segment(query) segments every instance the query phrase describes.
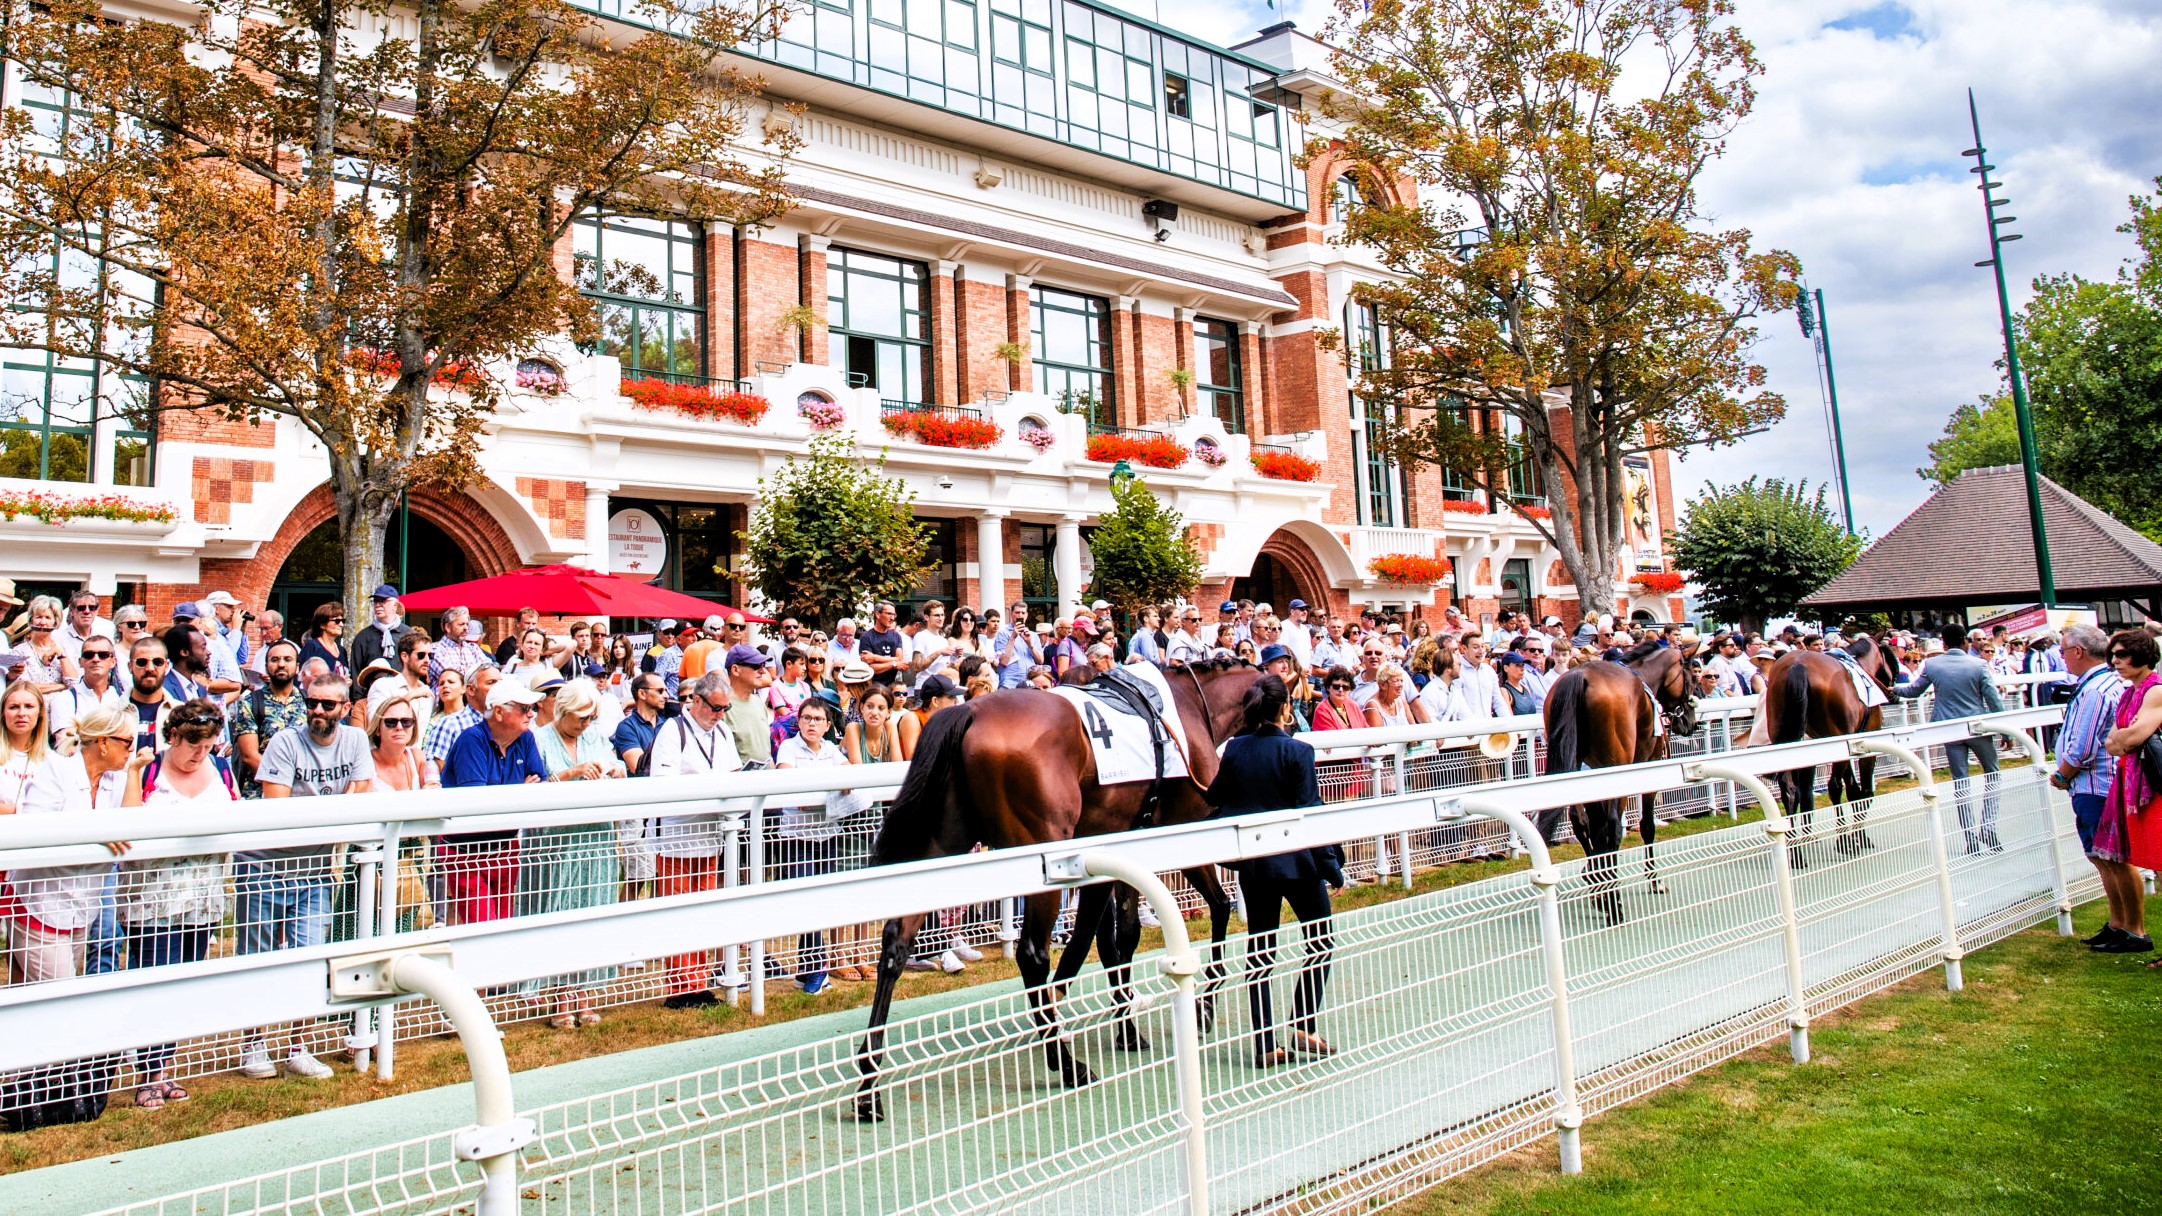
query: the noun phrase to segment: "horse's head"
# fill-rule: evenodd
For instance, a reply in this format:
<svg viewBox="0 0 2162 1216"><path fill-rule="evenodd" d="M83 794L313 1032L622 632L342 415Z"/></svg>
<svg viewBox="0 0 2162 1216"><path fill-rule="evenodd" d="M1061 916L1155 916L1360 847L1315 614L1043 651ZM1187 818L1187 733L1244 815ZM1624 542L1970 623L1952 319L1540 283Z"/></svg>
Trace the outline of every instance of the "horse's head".
<svg viewBox="0 0 2162 1216"><path fill-rule="evenodd" d="M1875 637L1864 635L1848 645L1847 650L1858 666L1867 674L1889 695L1894 693L1902 675L1894 646L1882 636Z"/></svg>
<svg viewBox="0 0 2162 1216"><path fill-rule="evenodd" d="M1652 694L1673 735L1678 738L1693 734L1696 728L1696 683L1700 662L1694 655L1695 646L1660 646L1655 642L1643 642L1624 655L1623 663L1633 669Z"/></svg>

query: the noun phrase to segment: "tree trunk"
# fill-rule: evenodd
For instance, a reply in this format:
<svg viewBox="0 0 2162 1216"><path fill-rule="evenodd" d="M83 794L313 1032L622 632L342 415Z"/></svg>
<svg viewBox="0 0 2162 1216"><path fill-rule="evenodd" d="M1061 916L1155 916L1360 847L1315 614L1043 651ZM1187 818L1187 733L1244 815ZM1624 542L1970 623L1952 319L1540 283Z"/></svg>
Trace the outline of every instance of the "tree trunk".
<svg viewBox="0 0 2162 1216"><path fill-rule="evenodd" d="M331 482L340 533L343 580L343 600L350 623L345 635L349 639L372 620L372 590L385 581L384 531L402 493L402 466L390 466L333 453Z"/></svg>

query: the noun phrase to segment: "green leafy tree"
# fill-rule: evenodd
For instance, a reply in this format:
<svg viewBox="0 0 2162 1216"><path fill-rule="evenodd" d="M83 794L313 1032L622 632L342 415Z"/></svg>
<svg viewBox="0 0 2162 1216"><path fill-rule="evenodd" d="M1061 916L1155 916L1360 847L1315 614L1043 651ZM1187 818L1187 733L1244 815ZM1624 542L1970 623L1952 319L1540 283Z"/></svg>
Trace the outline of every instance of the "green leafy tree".
<svg viewBox="0 0 2162 1216"><path fill-rule="evenodd" d="M936 568L929 556L931 529L912 518L913 497L899 479L883 476L884 457L868 464L853 457L853 435L830 434L813 437L807 457L791 459L770 478L761 478L759 502L744 533L744 577L761 593L769 609L826 627L875 600L902 600Z"/></svg>
<svg viewBox="0 0 2162 1216"><path fill-rule="evenodd" d="M2162 178L2157 178L2157 193L2130 199L2132 218L2118 229L2134 238L2140 253L2121 268L2114 282L2094 282L2069 274L2039 277L2019 325L2043 471L2076 493L2155 539L2162 539L2162 463L2150 458L2162 445Z"/></svg>
<svg viewBox="0 0 2162 1216"><path fill-rule="evenodd" d="M2015 409L2008 394L1997 394L1955 407L1945 424L1942 437L1929 445L1930 465L1917 469L1918 476L1942 486L1967 470L2019 463L2021 456Z"/></svg>
<svg viewBox="0 0 2162 1216"><path fill-rule="evenodd" d="M1611 611L1627 536L1627 458L1650 449L1722 444L1779 419L1786 405L1749 354L1758 317L1794 306L1800 265L1790 253L1754 250L1747 230L1719 228L1701 209L1696 182L1752 108L1761 64L1732 19L1732 0L1338 0L1326 37L1347 92L1321 108L1342 126L1340 145L1318 139L1307 154L1349 159L1372 182L1414 184L1417 201L1377 191L1350 208L1345 239L1371 247L1395 276L1356 290L1379 313L1380 331L1348 334L1362 398L1387 418L1388 446L1398 460L1441 464L1506 501L1537 493L1549 497L1553 518L1530 520L1555 546L1588 612Z"/></svg>
<svg viewBox="0 0 2162 1216"><path fill-rule="evenodd" d="M1812 495L1806 481L1790 485L1776 478L1760 484L1755 477L1723 490L1707 484L1703 495L1689 505L1669 541L1677 566L1704 588L1703 606L1712 617L1760 631L1771 618L1792 613L1805 598L1849 566L1861 552L1861 540L1847 533L1827 500L1828 487L1820 485Z"/></svg>
<svg viewBox="0 0 2162 1216"><path fill-rule="evenodd" d="M1183 516L1158 499L1141 478L1115 479L1110 486L1115 508L1103 515L1088 544L1094 563L1091 593L1111 603L1121 614L1131 614L1148 605L1165 603L1191 592L1200 580L1203 568L1200 555L1185 531Z"/></svg>

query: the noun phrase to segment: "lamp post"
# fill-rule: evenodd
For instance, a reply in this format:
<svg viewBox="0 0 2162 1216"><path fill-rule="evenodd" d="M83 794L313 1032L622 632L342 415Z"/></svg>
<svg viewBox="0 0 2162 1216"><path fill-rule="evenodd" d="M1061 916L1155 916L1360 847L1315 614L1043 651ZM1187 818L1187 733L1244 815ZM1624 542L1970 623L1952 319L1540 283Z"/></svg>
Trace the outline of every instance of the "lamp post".
<svg viewBox="0 0 2162 1216"><path fill-rule="evenodd" d="M1813 347L1819 359L1827 395L1828 417L1844 524L1849 535L1855 534L1850 495L1828 328L1828 318L1821 289L1810 290L1805 288L1799 301L1798 319L1803 334L1812 339Z"/></svg>
<svg viewBox="0 0 2162 1216"><path fill-rule="evenodd" d="M1978 175L1985 202L1985 217L1992 256L1974 265L1994 269L2008 373L2018 427L2040 603L2045 608L2055 606L2057 597L2046 534L2039 484L2038 453L2032 417L2019 358L2002 259L2002 245L2022 238L2020 234L2001 231L2017 217L1997 214L1997 210L2009 206L2010 200L1994 196L1992 191L2003 186L1988 177L1995 166L1988 163L1986 149L1982 141L1974 93L1970 87L1968 95L1974 146L1961 154L1976 161L1970 172Z"/></svg>

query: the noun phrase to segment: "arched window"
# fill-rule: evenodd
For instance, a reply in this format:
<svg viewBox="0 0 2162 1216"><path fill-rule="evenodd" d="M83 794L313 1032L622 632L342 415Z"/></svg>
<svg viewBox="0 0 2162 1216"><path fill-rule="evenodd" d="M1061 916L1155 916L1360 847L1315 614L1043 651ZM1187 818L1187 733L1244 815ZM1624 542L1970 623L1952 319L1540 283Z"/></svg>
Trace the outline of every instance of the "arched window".
<svg viewBox="0 0 2162 1216"><path fill-rule="evenodd" d="M1347 221L1355 206L1372 203L1367 192L1355 174L1345 173L1337 178L1333 186L1330 219L1332 223L1342 224Z"/></svg>

